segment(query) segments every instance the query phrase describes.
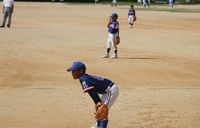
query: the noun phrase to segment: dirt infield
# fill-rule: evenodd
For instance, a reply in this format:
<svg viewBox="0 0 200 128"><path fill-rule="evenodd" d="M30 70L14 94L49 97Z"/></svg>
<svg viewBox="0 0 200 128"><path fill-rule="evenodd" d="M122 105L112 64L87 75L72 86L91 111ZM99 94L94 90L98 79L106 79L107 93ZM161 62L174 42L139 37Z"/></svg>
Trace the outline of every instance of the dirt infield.
<svg viewBox="0 0 200 128"><path fill-rule="evenodd" d="M88 94L83 94L81 86L78 80L73 80L70 73L66 72L66 68L70 66L73 61L83 61L87 67L87 73L112 79L119 86L120 92L119 98L110 110L110 115L109 128L200 128L200 122L200 31L200 17L199 13L191 13L169 12L136 10L137 18L133 29L129 29L127 21L128 6L120 6L113 8L108 5L72 5L45 3L30 3L16 2L11 28L0 28L0 35L0 128L90 128L94 121L94 106L92 101ZM109 16L113 11L119 14L121 44L119 46L119 59L105 59L101 58L106 49L106 43L108 35L106 26ZM180 6L183 8L192 8L192 6ZM200 6L194 6L195 9L200 7ZM110 54L113 55L113 48Z"/></svg>

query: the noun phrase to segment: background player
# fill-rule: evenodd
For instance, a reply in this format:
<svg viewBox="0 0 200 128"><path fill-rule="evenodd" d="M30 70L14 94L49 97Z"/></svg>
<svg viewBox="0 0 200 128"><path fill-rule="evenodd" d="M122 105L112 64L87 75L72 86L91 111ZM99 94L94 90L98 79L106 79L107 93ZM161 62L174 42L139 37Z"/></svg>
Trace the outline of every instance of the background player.
<svg viewBox="0 0 200 128"><path fill-rule="evenodd" d="M3 15L4 13L3 17L2 24L0 27L5 27L5 25L7 17L8 17L8 22L7 27L10 28L11 24L11 19L14 8L14 0L3 0Z"/></svg>
<svg viewBox="0 0 200 128"><path fill-rule="evenodd" d="M60 4L64 4L64 0L60 0Z"/></svg>
<svg viewBox="0 0 200 128"><path fill-rule="evenodd" d="M114 82L108 79L91 75L86 74L86 66L81 62L74 62L72 66L66 70L68 71L72 71L72 75L74 79L79 79L80 83L81 83L82 87L84 93L88 93L94 102L96 104L100 102L102 102L106 105L109 110L112 105L113 105L115 101L118 96L119 92L118 88ZM108 123L108 117L102 120L97 120L93 126L90 128L106 128ZM102 94L101 98L100 98L98 94Z"/></svg>
<svg viewBox="0 0 200 128"><path fill-rule="evenodd" d="M169 9L173 9L174 4L174 0L169 0Z"/></svg>
<svg viewBox="0 0 200 128"><path fill-rule="evenodd" d="M104 56L102 57L105 58L109 58L110 56L109 54L110 52L111 47L113 44L114 48L114 56L113 54L112 58L118 58L117 52L118 48L117 50L117 45L115 44L116 36L119 36L119 24L117 20L118 16L116 13L113 13L109 18L109 22L107 26L108 28L109 36L108 34L107 46L107 50Z"/></svg>
<svg viewBox="0 0 200 128"><path fill-rule="evenodd" d="M135 13L136 15L135 10L133 5L130 5L130 8L128 12L128 17L129 27L132 28L133 26L135 15Z"/></svg>
<svg viewBox="0 0 200 128"><path fill-rule="evenodd" d="M111 6L113 7L114 5L116 8L117 4L117 0L112 0Z"/></svg>
<svg viewBox="0 0 200 128"><path fill-rule="evenodd" d="M146 1L147 0L142 0L143 4L143 8L149 7L148 6L148 5Z"/></svg>

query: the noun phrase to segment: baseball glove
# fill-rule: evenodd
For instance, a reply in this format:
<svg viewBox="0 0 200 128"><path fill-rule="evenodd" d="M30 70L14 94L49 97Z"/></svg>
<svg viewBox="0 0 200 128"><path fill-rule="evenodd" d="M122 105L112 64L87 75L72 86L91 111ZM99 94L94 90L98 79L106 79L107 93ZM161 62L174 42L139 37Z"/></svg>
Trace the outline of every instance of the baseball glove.
<svg viewBox="0 0 200 128"><path fill-rule="evenodd" d="M95 117L97 120L101 120L105 119L108 115L108 109L106 105L107 104L105 104L102 102L98 102L95 107L96 111L95 113Z"/></svg>
<svg viewBox="0 0 200 128"><path fill-rule="evenodd" d="M120 42L120 37L118 36L116 36L115 43L117 46Z"/></svg>
<svg viewBox="0 0 200 128"><path fill-rule="evenodd" d="M137 19L136 15L133 20L134 23Z"/></svg>

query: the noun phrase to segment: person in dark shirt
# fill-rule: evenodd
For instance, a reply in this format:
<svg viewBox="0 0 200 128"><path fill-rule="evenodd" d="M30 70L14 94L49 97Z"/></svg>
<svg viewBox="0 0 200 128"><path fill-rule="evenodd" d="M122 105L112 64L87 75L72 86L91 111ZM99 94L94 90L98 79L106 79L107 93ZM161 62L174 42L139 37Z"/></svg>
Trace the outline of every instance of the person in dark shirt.
<svg viewBox="0 0 200 128"><path fill-rule="evenodd" d="M117 44L115 44L116 37L119 36L119 22L117 21L118 17L119 16L115 13L114 13L109 17L109 21L107 25L109 34L108 36L107 45L107 49L105 55L104 54L103 58L109 58L110 56L109 54L110 52L111 47L113 44L114 48L114 55L112 57L113 59L118 58L117 50L118 50Z"/></svg>
<svg viewBox="0 0 200 128"><path fill-rule="evenodd" d="M117 86L113 81L106 78L101 77L92 75L86 74L86 68L85 64L79 61L75 62L74 62L71 67L67 69L68 72L72 71L72 75L74 79L79 79L81 85L84 93L88 93L89 95L92 99L95 105L100 102L104 103L107 106L108 110L109 110L114 103L117 98L119 94L119 91ZM96 120L94 125L90 128L106 128L108 124L108 117L102 120Z"/></svg>
<svg viewBox="0 0 200 128"><path fill-rule="evenodd" d="M134 20L136 17L136 15L135 10L133 5L130 5L130 8L128 12L128 17L129 27L132 28L133 26Z"/></svg>

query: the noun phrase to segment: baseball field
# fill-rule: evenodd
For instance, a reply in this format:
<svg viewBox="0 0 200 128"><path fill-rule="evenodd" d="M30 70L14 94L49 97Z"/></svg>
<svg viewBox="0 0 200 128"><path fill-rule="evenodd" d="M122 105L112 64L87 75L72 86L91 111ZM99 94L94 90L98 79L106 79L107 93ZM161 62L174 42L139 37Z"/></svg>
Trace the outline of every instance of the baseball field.
<svg viewBox="0 0 200 128"><path fill-rule="evenodd" d="M127 15L129 7L124 5L113 7L109 5L91 4L78 5L70 4L34 3L16 2L12 20L11 28L0 28L0 128L90 128L94 122L94 105L92 100L88 94L84 94L78 80L73 80L71 73L66 72L66 68L70 67L74 61L81 61L85 63L87 67L87 73L111 79L118 85L120 93L117 100L111 109L109 115L109 128L200 128L200 13L198 12L200 5L176 5L174 10L189 10L184 12L158 11L163 9L168 10L168 6L151 6L150 9L142 9L142 5L136 7L137 20L132 28L128 27ZM119 16L121 44L119 44L118 59L102 58L106 50L106 44L108 36L107 28L108 18L113 12L117 13ZM111 56L113 53L113 49L111 49ZM3 6L1 1L0 8Z"/></svg>

